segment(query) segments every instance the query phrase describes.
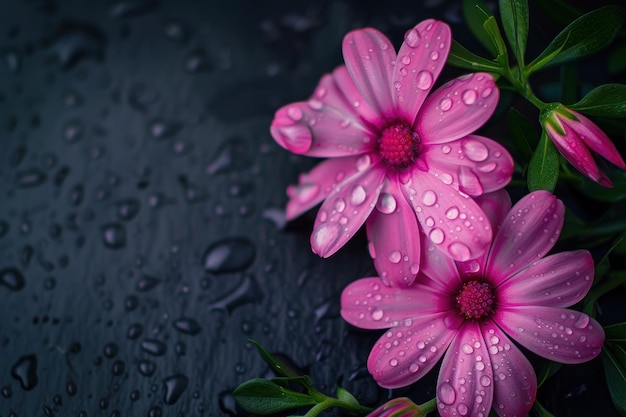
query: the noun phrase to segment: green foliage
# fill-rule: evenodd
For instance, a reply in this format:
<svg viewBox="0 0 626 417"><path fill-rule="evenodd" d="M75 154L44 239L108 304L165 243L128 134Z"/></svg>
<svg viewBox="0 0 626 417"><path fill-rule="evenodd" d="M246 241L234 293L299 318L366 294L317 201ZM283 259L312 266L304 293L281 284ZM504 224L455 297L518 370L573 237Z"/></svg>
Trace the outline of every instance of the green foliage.
<svg viewBox="0 0 626 417"><path fill-rule="evenodd" d="M586 57L595 53L606 47L614 38L621 28L624 16L624 10L616 6L605 6L581 16L562 30L548 46L529 66L534 72L544 67L576 60Z"/></svg>
<svg viewBox="0 0 626 417"><path fill-rule="evenodd" d="M546 190L553 192L556 186L558 180L559 170L559 155L552 142L544 131L541 135L539 143L531 158L528 169L527 177L528 187L529 191Z"/></svg>
<svg viewBox="0 0 626 417"><path fill-rule="evenodd" d="M499 3L501 17L505 34L509 44L513 46L514 53L518 63L523 66L528 34L529 22L528 5L527 0L500 0Z"/></svg>
<svg viewBox="0 0 626 417"><path fill-rule="evenodd" d="M608 117L621 118L626 116L626 84L605 84L597 87L592 90L582 99L576 103L568 107L591 116Z"/></svg>

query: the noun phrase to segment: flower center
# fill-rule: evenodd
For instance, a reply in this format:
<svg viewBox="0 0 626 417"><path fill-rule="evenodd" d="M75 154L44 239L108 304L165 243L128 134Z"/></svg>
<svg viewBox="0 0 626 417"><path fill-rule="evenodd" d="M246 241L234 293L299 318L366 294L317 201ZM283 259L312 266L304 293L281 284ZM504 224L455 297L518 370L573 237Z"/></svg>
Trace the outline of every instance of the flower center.
<svg viewBox="0 0 626 417"><path fill-rule="evenodd" d="M406 124L399 122L390 125L384 129L379 139L379 151L382 158L385 163L390 166L399 169L404 169L413 163L416 159L418 155L418 145L420 140L418 135L414 132Z"/></svg>
<svg viewBox="0 0 626 417"><path fill-rule="evenodd" d="M494 309L495 297L492 287L487 283L474 280L464 283L456 297L456 302L459 313L469 320L476 320L481 319L492 314Z"/></svg>

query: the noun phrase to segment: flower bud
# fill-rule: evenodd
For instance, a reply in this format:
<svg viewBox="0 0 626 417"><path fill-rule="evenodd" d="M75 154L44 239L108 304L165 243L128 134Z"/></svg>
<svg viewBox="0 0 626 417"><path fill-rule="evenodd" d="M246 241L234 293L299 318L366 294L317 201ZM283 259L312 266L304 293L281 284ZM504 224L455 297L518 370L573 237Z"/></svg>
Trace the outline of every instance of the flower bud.
<svg viewBox="0 0 626 417"><path fill-rule="evenodd" d="M382 405L370 413L367 417L423 417L424 413L422 409L408 398L404 397L400 397L391 400Z"/></svg>

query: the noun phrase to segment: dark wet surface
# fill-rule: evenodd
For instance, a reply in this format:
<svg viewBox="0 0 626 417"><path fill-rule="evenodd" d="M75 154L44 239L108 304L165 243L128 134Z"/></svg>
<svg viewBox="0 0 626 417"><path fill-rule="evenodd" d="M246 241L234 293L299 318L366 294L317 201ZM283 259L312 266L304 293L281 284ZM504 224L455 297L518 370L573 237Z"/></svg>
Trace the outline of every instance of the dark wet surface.
<svg viewBox="0 0 626 417"><path fill-rule="evenodd" d="M427 16L446 19L459 36L468 36L460 21L459 8L437 1L388 3L323 1L294 5L286 1L47 1L3 1L0 9L0 416L215 416L239 413L230 392L241 382L270 373L247 338L253 338L312 378L320 390L332 393L338 383L350 390L365 404L376 405L390 393L375 386L364 363L377 334L351 328L339 318L339 293L348 282L374 273L362 233L331 259L322 260L310 252L309 239L314 211L287 225L282 211L286 201L285 188L316 161L290 155L273 142L267 129L275 110L283 104L308 97L320 76L341 63L340 46L343 35L350 29L371 24L389 34L397 46L405 30ZM580 410L607 409L609 402L598 361L565 370L546 384L539 397L558 415L587 415ZM411 389L397 390L394 395L412 394L418 402L432 398L435 372Z"/></svg>

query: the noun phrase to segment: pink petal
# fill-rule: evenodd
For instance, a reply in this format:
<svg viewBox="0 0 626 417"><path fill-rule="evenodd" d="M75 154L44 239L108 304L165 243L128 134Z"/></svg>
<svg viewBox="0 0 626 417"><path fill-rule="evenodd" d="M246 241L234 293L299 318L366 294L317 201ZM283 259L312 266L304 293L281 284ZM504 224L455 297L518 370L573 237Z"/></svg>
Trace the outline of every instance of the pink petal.
<svg viewBox="0 0 626 417"><path fill-rule="evenodd" d="M493 371L486 344L481 333L480 325L476 322L467 321L457 334L444 357L439 374L437 384L437 397L438 411L442 417L447 417L489 415L493 398Z"/></svg>
<svg viewBox="0 0 626 417"><path fill-rule="evenodd" d="M370 253L379 276L388 284L400 286L408 286L412 284L419 270L420 256L420 232L415 213L402 194L397 178L394 175L384 187L376 205L376 209L372 211L366 223L367 236L370 242Z"/></svg>
<svg viewBox="0 0 626 417"><path fill-rule="evenodd" d="M499 328L490 321L480 327L486 344L493 370L494 393L493 408L501 417L523 417L528 413L534 402L537 390L537 380L533 367L522 353ZM492 385L489 380L481 380L483 386Z"/></svg>
<svg viewBox="0 0 626 417"><path fill-rule="evenodd" d="M626 167L624 161L613 143L610 139L598 126L585 116L577 112L570 109L571 112L581 121L578 123L568 119L562 119L562 121L576 131L577 136L590 148L610 162L624 170Z"/></svg>
<svg viewBox="0 0 626 417"><path fill-rule="evenodd" d="M496 191L484 194L473 199L484 212L490 223L493 230L497 231L501 223L510 210L512 203L508 193L504 188ZM484 277L484 271L489 255L489 251L485 251L484 253L475 259L463 262L456 262L456 267L461 274L466 279L477 279L482 280Z"/></svg>
<svg viewBox="0 0 626 417"><path fill-rule="evenodd" d="M408 323L424 316L431 316L442 311L446 311L452 308L448 299L432 288L417 284L407 288L392 287L383 284L378 277L371 277L357 280L348 285L342 292L341 301L341 315L349 323L360 328L373 329L379 329L388 328L404 322Z"/></svg>
<svg viewBox="0 0 626 417"><path fill-rule="evenodd" d="M478 205L470 198L444 183L429 173L416 169L412 173L412 180L403 187L405 196L412 204L424 233L443 253L455 260L464 261L478 257L484 252L492 238L492 230L488 220Z"/></svg>
<svg viewBox="0 0 626 417"><path fill-rule="evenodd" d="M454 260L442 253L433 242L420 232L423 241L421 245L420 273L418 276L418 282L431 287L436 288L441 292L447 294L453 299L452 293L460 288L462 280ZM428 281L424 280L428 277Z"/></svg>
<svg viewBox="0 0 626 417"><path fill-rule="evenodd" d="M457 78L439 88L427 98L419 112L414 126L424 144L437 144L446 143L466 136L474 132L484 124L492 115L497 105L499 97L499 91L491 75L484 73L474 73Z"/></svg>
<svg viewBox="0 0 626 417"><path fill-rule="evenodd" d="M589 178L597 182L601 179L601 174L597 165L592 155L584 143L568 125L563 126L567 136L562 136L549 125L545 125L546 131L557 149L576 169Z"/></svg>
<svg viewBox="0 0 626 417"><path fill-rule="evenodd" d="M347 111L345 106L337 99L329 105L314 96L307 102L299 102L290 104L281 108L277 111L270 127L270 131L277 143L293 153L319 157L330 157L345 156L363 153L373 148L375 144L374 136L355 114ZM326 75L320 84L325 87L318 87L318 91L322 88L330 90L332 85L331 77Z"/></svg>
<svg viewBox="0 0 626 417"><path fill-rule="evenodd" d="M502 281L533 262L543 257L553 246L559 237L563 223L564 211L563 203L548 191L540 190L526 195L512 208L496 235L494 239L486 268L486 275L492 279L492 284L497 285Z"/></svg>
<svg viewBox="0 0 626 417"><path fill-rule="evenodd" d="M360 161L362 171L351 176L338 185L328 196L318 212L311 237L312 251L322 257L329 257L340 248L354 235L367 219L374 207L384 183L386 169L380 166L374 161L373 165L367 165L365 161ZM369 159L369 154L363 157Z"/></svg>
<svg viewBox="0 0 626 417"><path fill-rule="evenodd" d="M374 125L378 127L382 126L381 118L380 114L370 107L367 101L364 100L358 88L352 79L346 67L343 65L335 69L332 75L337 88L343 96L346 108L350 108L350 111L358 115L360 120L365 122L364 125Z"/></svg>
<svg viewBox="0 0 626 417"><path fill-rule="evenodd" d="M287 204L286 213L287 220L291 220L315 206L323 200L344 180L359 172L358 169L363 158L369 160L369 156L365 155L356 155L347 157L324 160L309 172L301 175L300 176L298 185L292 185L287 188L287 193L290 199Z"/></svg>
<svg viewBox="0 0 626 417"><path fill-rule="evenodd" d="M502 188L510 182L515 164L510 154L503 146L492 140L481 136L471 135L461 139L443 144L437 144L423 147L427 150L422 155L428 166L430 173L449 182L461 191L472 196L477 196L487 192L491 192Z"/></svg>
<svg viewBox="0 0 626 417"><path fill-rule="evenodd" d="M451 43L451 32L448 24L430 19L420 23L408 31L398 54L398 58L393 72L392 93L398 117L413 125L417 113L440 73L446 61Z"/></svg>
<svg viewBox="0 0 626 417"><path fill-rule="evenodd" d="M591 287L594 274L594 262L589 252L585 250L565 252L552 255L535 262L528 268L521 271L499 285L496 290L499 304L507 306L518 305L538 305L556 307L568 307L583 299Z"/></svg>
<svg viewBox="0 0 626 417"><path fill-rule="evenodd" d="M405 320L399 325L383 334L374 346L368 359L368 370L380 386L387 388L398 388L408 386L421 378L435 366L446 350L455 334L461 319L455 314L444 314L440 314L419 316L414 319Z"/></svg>
<svg viewBox="0 0 626 417"><path fill-rule="evenodd" d="M571 364L585 362L594 358L600 353L604 340L604 332L601 325L584 313L568 309L539 306L522 306L510 307L499 307L493 317L494 321L516 341L531 351L545 358L558 362Z"/></svg>
<svg viewBox="0 0 626 417"><path fill-rule="evenodd" d="M394 116L392 96L390 91L392 72L397 57L393 46L385 35L373 28L366 28L349 32L345 37L343 43L343 55L346 66L355 84L358 88L363 98L378 114L390 119Z"/></svg>

